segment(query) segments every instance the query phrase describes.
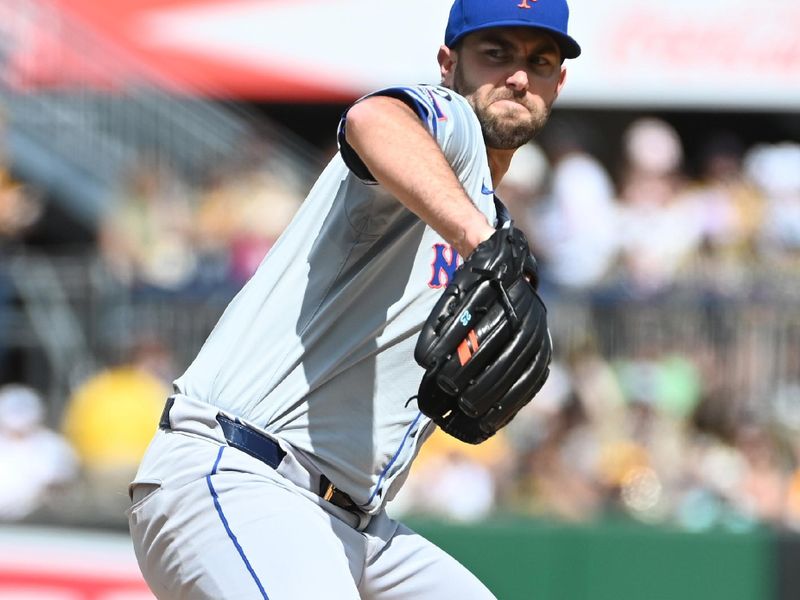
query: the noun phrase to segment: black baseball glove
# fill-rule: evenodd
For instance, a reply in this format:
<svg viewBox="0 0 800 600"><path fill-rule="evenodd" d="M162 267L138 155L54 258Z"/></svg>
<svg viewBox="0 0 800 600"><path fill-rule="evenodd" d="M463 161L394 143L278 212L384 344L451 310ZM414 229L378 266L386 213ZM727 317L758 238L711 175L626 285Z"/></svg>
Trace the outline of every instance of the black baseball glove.
<svg viewBox="0 0 800 600"><path fill-rule="evenodd" d="M537 292L538 281L536 264L523 233L508 223L476 248L457 271L424 324L415 349L415 360L426 370L418 392L419 409L446 432L463 441L473 444L482 443L507 424L538 392L548 377L552 348L546 318L546 309Z"/></svg>

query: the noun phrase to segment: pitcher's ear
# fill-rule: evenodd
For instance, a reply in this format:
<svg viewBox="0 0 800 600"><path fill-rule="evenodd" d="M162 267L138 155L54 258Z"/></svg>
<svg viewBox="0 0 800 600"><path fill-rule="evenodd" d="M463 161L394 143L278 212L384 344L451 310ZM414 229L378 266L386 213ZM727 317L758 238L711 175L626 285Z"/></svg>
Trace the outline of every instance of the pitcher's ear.
<svg viewBox="0 0 800 600"><path fill-rule="evenodd" d="M440 66L441 82L445 87L451 87L454 69L458 59L457 52L445 45L442 45L438 52L437 59Z"/></svg>

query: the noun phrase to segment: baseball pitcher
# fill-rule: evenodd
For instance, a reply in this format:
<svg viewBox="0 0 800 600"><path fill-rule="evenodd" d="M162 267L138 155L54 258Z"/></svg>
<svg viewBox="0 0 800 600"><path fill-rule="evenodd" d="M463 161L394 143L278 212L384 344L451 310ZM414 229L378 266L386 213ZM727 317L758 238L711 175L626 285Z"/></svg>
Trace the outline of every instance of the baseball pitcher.
<svg viewBox="0 0 800 600"><path fill-rule="evenodd" d="M342 117L338 135L340 150L319 178L299 212L248 283L234 299L167 401L157 432L130 488L129 525L140 567L153 592L161 599L381 600L488 599L495 596L468 571L440 549L386 515L384 507L401 486L421 445L436 426L467 443L479 444L500 429L537 393L547 377L551 348L544 306L537 293L537 268L526 241L493 193L517 148L528 142L544 125L565 81L564 59L578 57L581 47L567 34L568 8L565 0L455 0L438 55L441 85L401 86L377 91L357 101Z"/></svg>

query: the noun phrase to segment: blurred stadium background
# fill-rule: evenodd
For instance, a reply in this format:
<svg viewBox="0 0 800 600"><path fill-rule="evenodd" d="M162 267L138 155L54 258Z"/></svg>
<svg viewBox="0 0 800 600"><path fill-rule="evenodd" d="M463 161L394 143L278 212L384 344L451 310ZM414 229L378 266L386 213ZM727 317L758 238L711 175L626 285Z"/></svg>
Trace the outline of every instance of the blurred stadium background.
<svg viewBox="0 0 800 600"><path fill-rule="evenodd" d="M576 600L796 600L800 595L800 122L800 5L794 0L644 3L633 0L571 0L573 30L585 54L569 66L569 82L545 134L518 155L499 193L536 244L557 353L552 375L541 395L503 434L477 449L434 436L392 509L477 571L501 598ZM152 433L171 381L188 364L226 304L269 249L334 151L337 118L349 102L380 85L437 81L436 57L450 0L367 1L363 0L2 0L0 12L0 597L11 599L148 599L125 534L126 485Z"/></svg>

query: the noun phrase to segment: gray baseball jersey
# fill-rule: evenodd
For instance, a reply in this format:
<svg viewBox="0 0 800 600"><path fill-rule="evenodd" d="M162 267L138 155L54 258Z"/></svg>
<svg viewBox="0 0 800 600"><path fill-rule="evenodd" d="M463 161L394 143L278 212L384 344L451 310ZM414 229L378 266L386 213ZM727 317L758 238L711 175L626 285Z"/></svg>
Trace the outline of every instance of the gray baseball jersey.
<svg viewBox="0 0 800 600"><path fill-rule="evenodd" d="M323 172L288 228L238 295L233 299L193 363L174 384L180 395L205 402L260 428L291 445L367 512L376 512L393 494L431 426L412 401L424 371L412 360L416 335L457 265L458 254L435 232L377 184L344 139L346 114L340 126L340 151ZM422 85L381 90L378 94L398 97L414 108L440 146L471 199L492 224L497 219L489 168L480 124L464 97L439 86Z"/></svg>

